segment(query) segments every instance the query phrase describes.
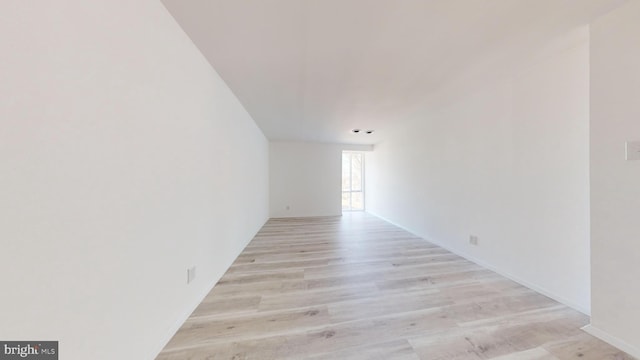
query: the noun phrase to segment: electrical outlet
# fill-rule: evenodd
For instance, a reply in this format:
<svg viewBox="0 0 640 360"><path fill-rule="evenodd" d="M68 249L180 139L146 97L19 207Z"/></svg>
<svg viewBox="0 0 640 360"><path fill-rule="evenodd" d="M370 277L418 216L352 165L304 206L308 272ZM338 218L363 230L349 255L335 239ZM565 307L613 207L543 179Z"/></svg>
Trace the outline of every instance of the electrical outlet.
<svg viewBox="0 0 640 360"><path fill-rule="evenodd" d="M629 141L625 143L626 160L629 161L640 160L640 141Z"/></svg>
<svg viewBox="0 0 640 360"><path fill-rule="evenodd" d="M187 269L187 284L189 284L195 280L196 276L196 266L194 266L192 267Z"/></svg>
<svg viewBox="0 0 640 360"><path fill-rule="evenodd" d="M478 238L477 236L473 235L472 234L469 238L469 242L471 245L475 245L475 246L479 245Z"/></svg>

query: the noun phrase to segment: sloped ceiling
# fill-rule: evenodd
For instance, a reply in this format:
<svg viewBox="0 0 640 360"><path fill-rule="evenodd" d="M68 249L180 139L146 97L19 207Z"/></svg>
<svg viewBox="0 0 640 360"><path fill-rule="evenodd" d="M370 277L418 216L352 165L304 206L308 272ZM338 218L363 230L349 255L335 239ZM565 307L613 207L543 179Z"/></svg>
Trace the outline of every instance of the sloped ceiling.
<svg viewBox="0 0 640 360"><path fill-rule="evenodd" d="M284 140L371 144L381 141L393 126L409 118L418 116L435 103L462 91L474 82L488 81L517 62L532 55L554 37L581 25L621 4L625 0L162 0L166 7L233 91L269 139ZM377 130L371 135L350 133L353 128Z"/></svg>

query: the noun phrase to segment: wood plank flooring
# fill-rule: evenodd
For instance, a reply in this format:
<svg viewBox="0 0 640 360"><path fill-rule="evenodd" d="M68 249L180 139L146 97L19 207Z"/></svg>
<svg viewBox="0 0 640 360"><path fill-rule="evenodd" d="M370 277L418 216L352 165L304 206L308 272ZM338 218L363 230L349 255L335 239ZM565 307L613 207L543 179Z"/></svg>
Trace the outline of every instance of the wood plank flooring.
<svg viewBox="0 0 640 360"><path fill-rule="evenodd" d="M306 359L453 360L547 360L570 359L597 360L629 360L633 358L580 330L589 321L586 316L366 213L351 213L341 217L272 219L264 226L202 303L185 323L157 358L161 360L187 359L230 360Z"/></svg>

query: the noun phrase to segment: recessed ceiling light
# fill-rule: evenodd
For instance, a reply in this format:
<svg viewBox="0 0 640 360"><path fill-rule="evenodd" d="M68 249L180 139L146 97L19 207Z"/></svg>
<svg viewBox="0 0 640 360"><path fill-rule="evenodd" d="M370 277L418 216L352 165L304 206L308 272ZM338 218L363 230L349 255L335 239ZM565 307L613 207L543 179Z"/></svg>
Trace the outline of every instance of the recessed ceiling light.
<svg viewBox="0 0 640 360"><path fill-rule="evenodd" d="M366 132L367 134L371 134L375 131L373 130L367 130Z"/></svg>
<svg viewBox="0 0 640 360"><path fill-rule="evenodd" d="M362 130L358 129L353 129L352 132L354 133L358 133Z"/></svg>

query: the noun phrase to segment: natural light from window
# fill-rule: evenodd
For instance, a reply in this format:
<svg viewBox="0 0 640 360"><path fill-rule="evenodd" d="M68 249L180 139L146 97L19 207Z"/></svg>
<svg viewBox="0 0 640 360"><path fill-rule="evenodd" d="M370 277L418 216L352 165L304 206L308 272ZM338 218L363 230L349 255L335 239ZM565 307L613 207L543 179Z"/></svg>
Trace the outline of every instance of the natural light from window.
<svg viewBox="0 0 640 360"><path fill-rule="evenodd" d="M352 152L344 151L342 154L342 211L360 211L364 210L364 154L359 152Z"/></svg>

